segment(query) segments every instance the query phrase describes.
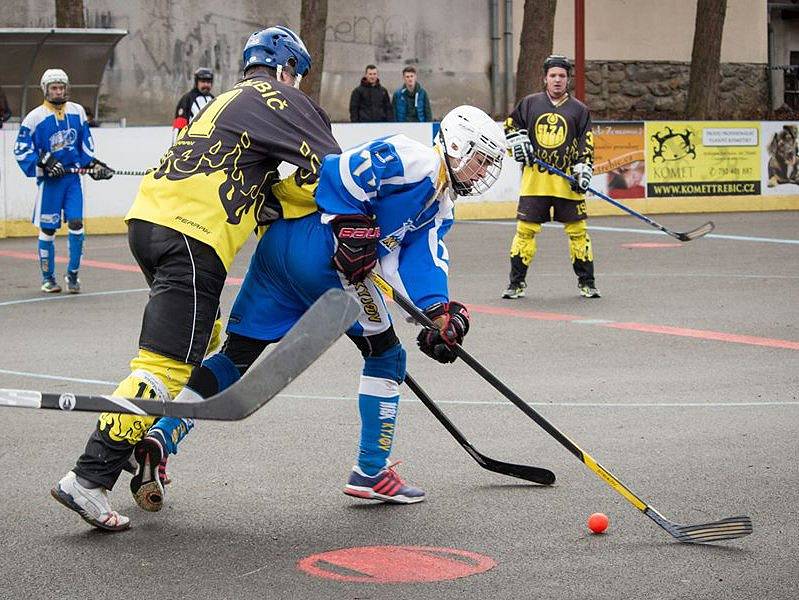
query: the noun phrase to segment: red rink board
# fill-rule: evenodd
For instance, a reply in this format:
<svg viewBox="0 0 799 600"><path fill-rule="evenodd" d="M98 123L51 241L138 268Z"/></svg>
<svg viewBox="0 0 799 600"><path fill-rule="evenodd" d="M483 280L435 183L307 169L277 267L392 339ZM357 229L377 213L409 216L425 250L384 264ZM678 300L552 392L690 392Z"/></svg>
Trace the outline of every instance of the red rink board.
<svg viewBox="0 0 799 600"><path fill-rule="evenodd" d="M415 546L371 546L340 549L308 556L298 562L298 569L314 576L344 582L373 583L397 583L432 582L456 579L484 572L496 566L496 562L489 557L472 552L450 548Z"/></svg>

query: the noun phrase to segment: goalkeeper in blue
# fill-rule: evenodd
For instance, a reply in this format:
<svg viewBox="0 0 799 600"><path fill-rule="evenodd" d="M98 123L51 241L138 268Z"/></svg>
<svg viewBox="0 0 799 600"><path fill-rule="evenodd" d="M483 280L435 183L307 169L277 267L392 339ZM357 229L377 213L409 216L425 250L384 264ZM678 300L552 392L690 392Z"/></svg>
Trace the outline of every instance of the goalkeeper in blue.
<svg viewBox="0 0 799 600"><path fill-rule="evenodd" d="M453 224L454 199L484 193L498 178L506 145L501 127L476 107L460 106L445 115L435 145L426 146L403 135L387 136L324 159L316 195L318 211L302 218L277 220L261 238L229 318L227 340L221 352L203 361L175 401L193 401L213 395L233 384L269 344L281 339L309 306L329 288L344 289L358 298L363 309L358 320L347 332L364 358L358 398L361 427L359 453L343 492L354 497L403 504L424 501L426 492L403 482L389 459L396 432L399 386L405 377L406 354L394 330L384 297L367 276L374 268L399 291L413 300L439 327L433 330L423 329L416 340L421 351L441 363L452 363L456 357L454 345L462 342L469 329L470 316L466 307L448 296L449 257L443 239ZM188 432L177 419L160 419L143 440L151 464L157 464L166 453L175 453L178 441Z"/></svg>

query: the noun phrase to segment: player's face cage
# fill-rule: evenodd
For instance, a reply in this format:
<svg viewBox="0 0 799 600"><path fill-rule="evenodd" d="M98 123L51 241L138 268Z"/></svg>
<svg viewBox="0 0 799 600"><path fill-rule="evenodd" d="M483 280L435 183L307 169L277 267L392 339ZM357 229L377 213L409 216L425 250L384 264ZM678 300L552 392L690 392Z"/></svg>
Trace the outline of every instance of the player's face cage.
<svg viewBox="0 0 799 600"><path fill-rule="evenodd" d="M496 142L481 134L476 141L469 142L469 148L463 155L458 164L451 167L453 178L453 189L459 196L472 196L484 193L496 182L499 177L502 165L503 151Z"/></svg>

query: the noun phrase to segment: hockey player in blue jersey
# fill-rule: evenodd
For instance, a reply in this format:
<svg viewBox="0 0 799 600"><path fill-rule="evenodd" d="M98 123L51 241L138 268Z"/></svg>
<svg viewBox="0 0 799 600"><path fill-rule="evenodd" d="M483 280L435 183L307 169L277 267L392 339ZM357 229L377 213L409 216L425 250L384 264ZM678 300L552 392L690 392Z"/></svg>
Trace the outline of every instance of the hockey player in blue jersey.
<svg viewBox="0 0 799 600"><path fill-rule="evenodd" d="M55 278L55 235L62 222L62 213L69 230L69 261L65 278L68 292L80 293L78 274L84 238L83 219L83 194L79 175L68 172L75 168L88 168L90 176L95 180L112 178L113 170L94 157L94 146L83 106L67 101L69 81L66 73L60 69L47 69L41 79L41 87L44 94L44 103L28 114L21 123L14 151L15 157L24 173L37 179L37 192L32 222L40 229L38 247L42 277L42 292L55 293L62 291Z"/></svg>
<svg viewBox="0 0 799 600"><path fill-rule="evenodd" d="M454 344L461 342L469 329L469 312L463 304L450 299L448 291L449 256L442 240L452 225L455 195L474 195L485 191L497 180L506 146L501 128L479 109L462 105L446 115L433 148L401 135L387 136L324 159L316 196L318 212L298 219L282 219L272 224L259 243L229 318L227 340L221 352L205 360L175 401L193 401L212 395L236 382L267 345L281 339L307 308L329 288L343 288L357 297L364 309L348 333L364 357L358 400L361 423L360 449L343 492L356 497L403 504L424 501L425 491L404 483L388 460L395 435L400 383L404 380L406 353L395 334L385 300L367 275L373 268L417 305L439 326L437 330L421 330L416 343L425 354L445 364L455 360ZM183 419L161 418L140 443L144 450L137 459L156 466L166 453L173 453L189 428ZM158 502L163 490L156 491Z"/></svg>

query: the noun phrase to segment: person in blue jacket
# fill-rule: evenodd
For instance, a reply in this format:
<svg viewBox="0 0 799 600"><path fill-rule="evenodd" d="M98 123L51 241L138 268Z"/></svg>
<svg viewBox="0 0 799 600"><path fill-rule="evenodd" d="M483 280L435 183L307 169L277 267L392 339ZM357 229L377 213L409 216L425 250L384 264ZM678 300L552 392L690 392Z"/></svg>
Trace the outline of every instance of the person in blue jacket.
<svg viewBox="0 0 799 600"><path fill-rule="evenodd" d="M403 69L404 84L393 95L393 104L396 122L432 122L432 114L428 95L425 89L418 83L416 69L412 66L408 66Z"/></svg>
<svg viewBox="0 0 799 600"><path fill-rule="evenodd" d="M174 401L190 402L209 397L235 383L268 345L281 339L316 299L331 288L343 289L358 299L363 311L347 333L364 357L358 399L361 427L359 451L343 493L359 498L401 504L424 501L425 491L403 482L389 458L396 431L400 384L405 378L406 353L396 335L384 297L368 276L373 267L396 289L407 296L437 324L435 329L422 329L416 340L421 352L444 364L456 360L455 344L461 343L469 330L470 316L466 306L450 298L448 287L449 255L443 239L452 226L455 197L483 194L498 178L506 146L501 128L486 113L472 106L458 106L444 117L434 146L430 147L400 134L379 138L323 160L316 197L318 211L297 219L282 218L271 225L259 242L229 318L227 340L221 352L204 360ZM149 460L155 465L167 453L176 453L178 442L189 432L180 419L162 418L141 442L155 451Z"/></svg>
<svg viewBox="0 0 799 600"><path fill-rule="evenodd" d="M62 291L55 278L55 235L62 223L62 214L69 231L69 261L65 278L68 292L80 293L78 274L84 239L83 216L83 193L79 175L74 170L85 169L94 180L111 179L114 171L94 157L94 145L84 109L81 105L68 101L68 76L62 69L47 69L41 79L41 87L44 94L44 103L31 111L22 121L17 138L14 153L20 167L28 177L37 177L37 191L32 223L39 228L38 252L42 276L41 290L46 293L56 293Z"/></svg>

